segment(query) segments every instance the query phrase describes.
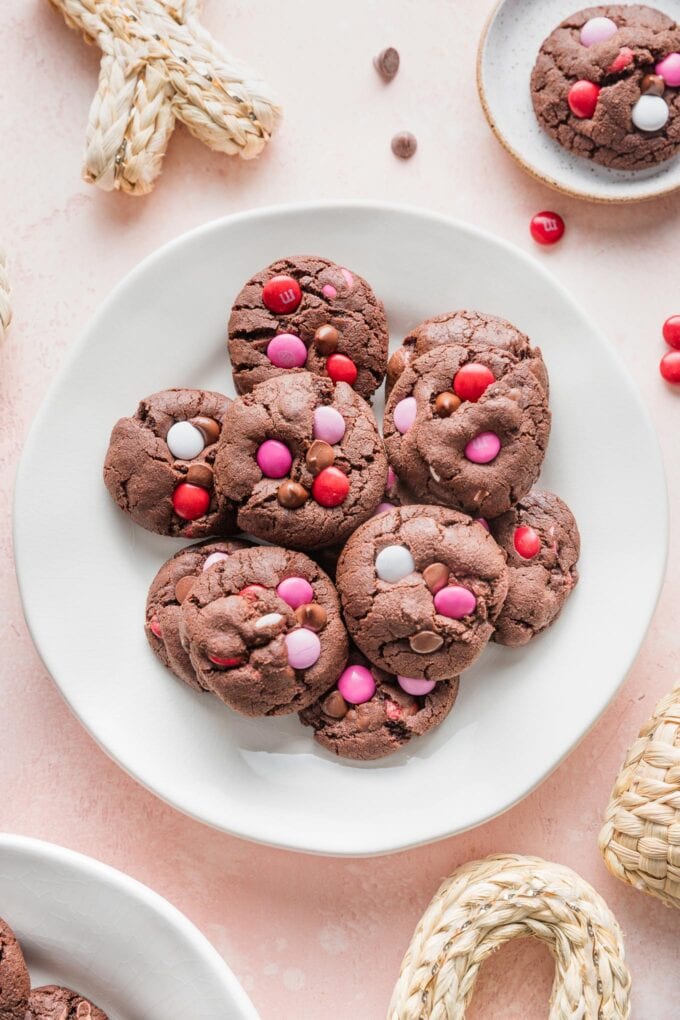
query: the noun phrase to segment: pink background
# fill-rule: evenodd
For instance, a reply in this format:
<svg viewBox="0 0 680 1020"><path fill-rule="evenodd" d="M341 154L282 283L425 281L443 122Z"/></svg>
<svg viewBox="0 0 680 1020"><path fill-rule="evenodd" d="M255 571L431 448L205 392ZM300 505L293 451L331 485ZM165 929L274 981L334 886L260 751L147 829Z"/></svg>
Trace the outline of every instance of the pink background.
<svg viewBox="0 0 680 1020"><path fill-rule="evenodd" d="M11 254L15 321L0 357L0 510L6 523L0 542L2 752L0 756L0 827L44 838L95 856L150 884L187 914L216 945L249 991L264 1020L375 1019L383 1016L410 934L440 880L462 862L499 850L538 854L573 866L604 895L623 926L634 983L634 1017L678 1018L677 961L680 915L610 879L595 847L602 813L623 755L658 698L670 689L678 673L680 466L677 450L680 398L659 380L660 323L680 308L675 269L680 258L679 196L636 207L601 208L562 198L529 179L500 148L484 121L475 90L475 45L491 3L474 0L346 0L340 4L303 0L284 6L277 0L206 0L205 24L267 77L286 109L285 122L263 158L250 164L213 154L178 128L157 191L146 200L99 192L78 179L84 128L96 78L99 55L70 31L44 0L4 0L0 53L2 133L0 237ZM525 802L491 824L437 845L382 859L337 861L289 854L231 839L182 817L133 782L101 752L67 709L39 661L23 622L13 571L10 526L12 478L30 421L73 341L115 283L146 254L191 227L236 210L292 200L335 197L378 198L430 206L496 232L549 263L553 271L615 343L644 396L664 449L673 514L668 580L654 620L634 668L615 702L567 762ZM546 950L523 941L503 950L482 972L470 1017L543 1018L553 970ZM535 250L526 230L531 213L547 207L563 213L568 233L555 251ZM390 87L382 86L371 65L373 54L389 43L401 50L403 68ZM390 135L401 128L415 131L420 147L414 160L399 163L389 151ZM582 387L597 386L584 363Z"/></svg>

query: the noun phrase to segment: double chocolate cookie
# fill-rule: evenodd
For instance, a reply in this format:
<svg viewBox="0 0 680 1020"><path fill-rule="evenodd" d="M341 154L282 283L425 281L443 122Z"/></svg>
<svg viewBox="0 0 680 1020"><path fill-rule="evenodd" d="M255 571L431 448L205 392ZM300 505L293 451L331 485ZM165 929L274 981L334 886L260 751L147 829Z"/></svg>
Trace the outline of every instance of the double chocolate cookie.
<svg viewBox="0 0 680 1020"><path fill-rule="evenodd" d="M394 753L416 736L421 736L440 724L449 713L457 697L459 679L436 681L397 678L370 664L356 648L352 648L347 665L332 688L316 702L300 713L301 723L313 727L315 739L325 748L340 757L357 760L375 760Z"/></svg>
<svg viewBox="0 0 680 1020"><path fill-rule="evenodd" d="M191 389L170 389L153 394L141 401L134 416L120 419L112 431L104 466L104 481L111 495L121 509L143 528L164 535L195 538L234 533L234 515L228 504L218 502L213 481L213 467L224 416L230 403L228 397L213 392Z"/></svg>
<svg viewBox="0 0 680 1020"><path fill-rule="evenodd" d="M21 948L12 930L6 922L0 918L0 1020L25 1020L30 990L30 978Z"/></svg>
<svg viewBox="0 0 680 1020"><path fill-rule="evenodd" d="M637 170L656 165L676 155L680 146L680 27L670 17L651 7L628 4L591 7L576 13L562 22L542 44L531 78L532 101L538 121L551 137L570 152L611 168Z"/></svg>
<svg viewBox="0 0 680 1020"><path fill-rule="evenodd" d="M233 709L248 716L285 714L298 711L317 699L327 688L331 678L338 675L347 659L348 645L336 590L319 565L305 555L280 548L263 546L237 551L199 575L181 605L181 639L201 687L212 692Z"/></svg>
<svg viewBox="0 0 680 1020"><path fill-rule="evenodd" d="M358 529L347 543L338 563L336 579L349 633L369 661L389 673L408 680L441 680L453 678L475 661L487 643L507 593L508 577L504 554L483 525L458 512L442 507L416 505L398 508L377 515Z"/></svg>
<svg viewBox="0 0 680 1020"><path fill-rule="evenodd" d="M291 374L305 369L335 382L343 381L354 387L357 393L368 399L383 381L387 362L388 330L383 306L367 282L361 276L324 258L312 256L301 256L278 260L250 279L235 300L228 327L228 346L237 392L246 393L259 383L281 373Z"/></svg>
<svg viewBox="0 0 680 1020"><path fill-rule="evenodd" d="M31 990L28 1008L21 1020L108 1020L106 1014L88 999L67 988L54 985L48 985Z"/></svg>
<svg viewBox="0 0 680 1020"><path fill-rule="evenodd" d="M399 376L390 395L384 418L385 444L391 467L419 501L457 508L471 514L492 517L505 512L532 487L539 474L549 438L551 418L545 384L537 374L535 358L519 358L507 347L484 345L472 350L468 344L449 343L436 347L412 360Z"/></svg>
<svg viewBox="0 0 680 1020"><path fill-rule="evenodd" d="M147 598L145 618L145 632L150 646L161 662L177 676L195 689L201 690L205 689L198 680L188 654L181 643L180 632L181 606L196 580L201 574L237 551L250 547L250 543L236 540L209 541L182 549L164 563L151 584Z"/></svg>
<svg viewBox="0 0 680 1020"><path fill-rule="evenodd" d="M533 490L510 511L490 522L491 533L505 553L509 572L509 589L504 605L496 621L494 640L503 645L516 646L525 644L553 623L578 581L577 562L580 550L580 539L577 524L567 505L553 493Z"/></svg>
<svg viewBox="0 0 680 1020"><path fill-rule="evenodd" d="M292 548L311 550L342 543L376 508L381 499L387 475L387 458L374 416L366 402L345 383L334 383L305 371L294 376L278 376L258 385L252 392L234 400L225 417L224 430L215 462L216 489L223 504L235 507L238 528L261 539Z"/></svg>

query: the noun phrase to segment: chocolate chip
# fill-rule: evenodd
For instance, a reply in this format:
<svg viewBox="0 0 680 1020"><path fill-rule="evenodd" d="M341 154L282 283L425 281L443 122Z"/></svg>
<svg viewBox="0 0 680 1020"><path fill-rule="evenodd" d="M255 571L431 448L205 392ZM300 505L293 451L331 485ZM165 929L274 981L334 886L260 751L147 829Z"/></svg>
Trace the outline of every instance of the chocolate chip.
<svg viewBox="0 0 680 1020"><path fill-rule="evenodd" d="M191 464L187 472L186 479L187 483L196 485L209 490L213 487L213 471L209 464L202 463Z"/></svg>
<svg viewBox="0 0 680 1020"><path fill-rule="evenodd" d="M334 690L328 696L322 704L322 709L325 714L335 719L342 719L348 713L348 706L339 690Z"/></svg>
<svg viewBox="0 0 680 1020"><path fill-rule="evenodd" d="M199 416L190 420L190 423L200 430L204 434L206 445L210 445L216 442L220 435L221 430L221 426L215 419L205 416Z"/></svg>
<svg viewBox="0 0 680 1020"><path fill-rule="evenodd" d="M286 508L295 509L303 505L307 499L309 494L303 486L290 480L286 480L279 485L277 492L277 498L280 504Z"/></svg>
<svg viewBox="0 0 680 1020"><path fill-rule="evenodd" d="M409 132L400 132L393 137L391 143L391 148L394 155L401 159L409 159L415 154L417 147L417 141L414 135Z"/></svg>
<svg viewBox="0 0 680 1020"><path fill-rule="evenodd" d="M443 639L440 635L430 631L422 631L412 635L409 639L409 643L412 650L417 653L422 654L427 654L437 650L443 645Z"/></svg>
<svg viewBox="0 0 680 1020"><path fill-rule="evenodd" d="M423 570L422 574L426 584L430 591L434 594L442 588L448 583L449 575L449 567L439 561L431 564Z"/></svg>
<svg viewBox="0 0 680 1020"><path fill-rule="evenodd" d="M641 90L643 94L661 96L663 95L665 87L665 82L662 76L654 74L648 74L643 77L641 85Z"/></svg>
<svg viewBox="0 0 680 1020"><path fill-rule="evenodd" d="M398 51L393 47L387 47L380 52L374 59L373 63L377 71L385 81L391 81L396 75L399 69L400 59Z"/></svg>
<svg viewBox="0 0 680 1020"><path fill-rule="evenodd" d="M327 356L333 353L337 348L339 340L339 334L337 329L331 325L323 325L316 330L314 337L314 344L321 355Z"/></svg>
<svg viewBox="0 0 680 1020"><path fill-rule="evenodd" d="M308 450L305 459L308 467L313 474L317 474L322 470L330 466L334 463L335 454L331 446L326 442L319 440L314 440Z"/></svg>
<svg viewBox="0 0 680 1020"><path fill-rule="evenodd" d="M196 580L196 575L185 575L179 579L175 586L174 592L176 601L181 604L185 601Z"/></svg>
<svg viewBox="0 0 680 1020"><path fill-rule="evenodd" d="M310 603L299 606L294 613L295 617L299 625L315 631L321 631L327 622L327 614L325 609L320 605L316 603Z"/></svg>
<svg viewBox="0 0 680 1020"><path fill-rule="evenodd" d="M434 408L436 414L440 417L448 417L456 411L460 407L462 402L460 398L452 392L446 391L439 394L435 399Z"/></svg>

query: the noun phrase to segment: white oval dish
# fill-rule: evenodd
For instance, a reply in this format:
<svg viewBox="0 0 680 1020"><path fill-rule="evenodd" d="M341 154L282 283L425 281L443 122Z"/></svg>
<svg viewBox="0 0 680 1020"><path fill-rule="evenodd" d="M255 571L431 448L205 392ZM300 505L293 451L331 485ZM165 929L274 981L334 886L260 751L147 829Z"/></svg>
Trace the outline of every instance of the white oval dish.
<svg viewBox="0 0 680 1020"><path fill-rule="evenodd" d="M671 193L680 187L680 155L653 168L640 171L613 170L572 154L557 143L540 127L533 109L530 92L530 76L542 42L565 18L586 6L595 6L574 0L500 0L487 22L479 43L477 68L478 91L487 120L498 139L511 156L533 176L550 186L575 197L606 203L627 203L647 200ZM680 0L652 0L651 5L680 22Z"/></svg>
<svg viewBox="0 0 680 1020"><path fill-rule="evenodd" d="M17 934L29 968L33 987L49 983L66 985L91 998L113 1020L256 1020L259 1016L231 971L213 947L182 914L150 889L116 870L90 858L52 844L20 836L2 834L0 838L0 913Z"/></svg>
<svg viewBox="0 0 680 1020"><path fill-rule="evenodd" d="M667 514L663 469L650 418L612 348L553 277L532 258L485 233L434 214L385 205L342 203L259 210L213 223L177 239L141 264L112 292L74 349L35 420L17 476L14 522L17 571L28 624L45 663L71 707L102 747L135 778L179 809L219 829L286 848L336 854L371 854L391 851L463 831L507 809L540 782L583 736L616 692L635 656L654 609L664 572ZM550 373L554 430L540 483L568 500L583 531L582 580L555 627L522 650L491 646L463 679L457 706L441 728L381 763L358 764L337 760L317 746L295 716L246 720L174 679L150 653L143 631L145 597L151 578L178 543L135 527L110 500L100 475L111 426L146 394L175 384L233 391L225 348L225 326L231 302L248 276L278 257L295 253L321 253L364 274L385 302L394 344L421 319L459 306L507 316L543 348Z"/></svg>

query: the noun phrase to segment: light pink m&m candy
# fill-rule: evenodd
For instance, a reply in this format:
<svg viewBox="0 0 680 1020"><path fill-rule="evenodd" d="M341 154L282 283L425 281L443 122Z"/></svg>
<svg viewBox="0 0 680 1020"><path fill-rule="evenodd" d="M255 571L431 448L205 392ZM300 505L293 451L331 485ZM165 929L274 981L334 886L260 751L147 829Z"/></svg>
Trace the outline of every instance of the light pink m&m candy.
<svg viewBox="0 0 680 1020"><path fill-rule="evenodd" d="M264 475L271 478L281 478L287 475L292 465L292 456L287 446L278 440L266 440L259 447L256 454L257 463Z"/></svg>
<svg viewBox="0 0 680 1020"><path fill-rule="evenodd" d="M589 19L583 26L580 33L580 41L582 45L589 47L608 40L618 31L618 27L614 21L608 17L598 16Z"/></svg>
<svg viewBox="0 0 680 1020"><path fill-rule="evenodd" d="M465 447L465 457L470 461L477 464L486 464L492 462L500 452L501 444L499 437L494 432L484 432L479 434L467 443Z"/></svg>
<svg viewBox="0 0 680 1020"><path fill-rule="evenodd" d="M459 619L474 612L476 608L476 597L470 590L460 585L448 585L437 592L434 598L434 605L437 612L442 615L454 619Z"/></svg>
<svg viewBox="0 0 680 1020"><path fill-rule="evenodd" d="M329 284L325 284L322 288L322 293L328 298L332 300L337 297L337 289L333 285Z"/></svg>
<svg viewBox="0 0 680 1020"><path fill-rule="evenodd" d="M307 604L313 602L314 598L314 594L312 586L306 579L299 577L287 577L280 582L276 589L276 594L292 608L296 609L301 605Z"/></svg>
<svg viewBox="0 0 680 1020"><path fill-rule="evenodd" d="M668 86L675 87L680 86L680 53L675 52L670 54L663 60L658 63L655 68L656 74L662 76Z"/></svg>
<svg viewBox="0 0 680 1020"><path fill-rule="evenodd" d="M424 696L433 690L437 682L430 680L409 678L401 676L397 676L397 680L402 689L407 693L414 696Z"/></svg>
<svg viewBox="0 0 680 1020"><path fill-rule="evenodd" d="M205 559L202 570L205 572L220 561L228 559L228 554L221 552L214 552Z"/></svg>
<svg viewBox="0 0 680 1020"><path fill-rule="evenodd" d="M354 276L349 270L345 268L341 268L341 273L343 277L348 288L352 288L354 284Z"/></svg>
<svg viewBox="0 0 680 1020"><path fill-rule="evenodd" d="M376 688L375 680L370 670L362 665L350 665L343 671L338 680L337 687L346 702L356 705L368 702L374 695Z"/></svg>
<svg viewBox="0 0 680 1020"><path fill-rule="evenodd" d="M417 412L417 403L415 397L407 397L398 402L394 408L393 417L393 421L395 426L401 434L405 434L412 426L416 418Z"/></svg>
<svg viewBox="0 0 680 1020"><path fill-rule="evenodd" d="M315 439L322 440L332 445L341 441L344 436L346 428L345 422L342 416L338 410L330 406L323 405L316 408L314 412L313 429L313 435Z"/></svg>
<svg viewBox="0 0 680 1020"><path fill-rule="evenodd" d="M394 508L395 504L388 502L381 502L378 506L374 512L373 516L381 513L386 512Z"/></svg>
<svg viewBox="0 0 680 1020"><path fill-rule="evenodd" d="M277 334L269 343L266 352L271 363L277 367L288 369L305 366L307 358L307 348L300 338L290 333Z"/></svg>
<svg viewBox="0 0 680 1020"><path fill-rule="evenodd" d="M286 645L289 665L295 669L307 669L316 663L321 653L320 641L316 633L306 628L299 628L291 631L284 638Z"/></svg>

